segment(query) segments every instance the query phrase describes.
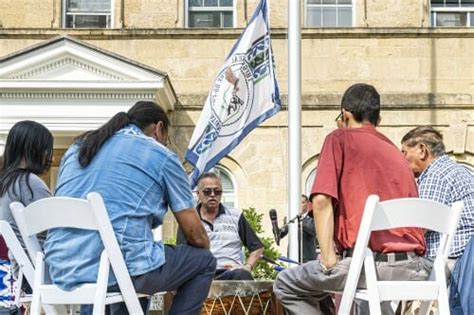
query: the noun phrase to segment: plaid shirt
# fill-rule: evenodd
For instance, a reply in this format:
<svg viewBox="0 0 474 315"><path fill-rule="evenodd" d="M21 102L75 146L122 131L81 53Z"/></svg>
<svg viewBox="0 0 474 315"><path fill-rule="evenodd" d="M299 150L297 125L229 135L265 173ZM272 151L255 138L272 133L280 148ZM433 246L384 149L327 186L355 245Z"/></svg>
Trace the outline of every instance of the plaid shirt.
<svg viewBox="0 0 474 315"><path fill-rule="evenodd" d="M418 178L419 194L421 198L433 200L451 206L455 201L462 200L464 207L461 216L449 255L450 258L456 258L462 255L467 244L474 232L474 176L466 169L450 159L447 155L442 155L433 161L421 174ZM426 255L429 257L434 257L439 246L440 236L437 232L428 231L426 234L427 251Z"/></svg>

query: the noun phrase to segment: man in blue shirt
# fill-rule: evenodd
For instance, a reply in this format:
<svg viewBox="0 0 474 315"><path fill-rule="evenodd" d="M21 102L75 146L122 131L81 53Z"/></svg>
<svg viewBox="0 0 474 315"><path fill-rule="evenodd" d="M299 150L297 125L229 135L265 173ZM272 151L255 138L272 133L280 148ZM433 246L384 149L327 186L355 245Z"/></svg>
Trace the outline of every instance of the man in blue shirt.
<svg viewBox="0 0 474 315"><path fill-rule="evenodd" d="M465 168L450 159L445 151L445 147L441 133L429 126L422 126L409 131L402 139L402 151L417 179L420 198L433 200L450 206L456 201L462 200L464 206L458 226L449 255L449 259L448 266L452 269L456 260L462 256L465 247L474 233L474 176ZM427 257L435 257L439 246L440 238L439 234L428 230L425 236L427 244Z"/></svg>
<svg viewBox="0 0 474 315"><path fill-rule="evenodd" d="M170 312L174 314L198 314L207 295L217 263L209 250L209 240L193 205L193 199L187 176L176 155L165 147L168 137L169 121L163 109L153 102L138 102L127 112L118 113L99 129L82 134L65 154L61 163L56 190L56 196L83 198L90 192L97 192L101 194L137 293L152 294L162 291L177 291ZM65 290L73 289L85 283L96 281L100 256L103 246L97 233L79 229L54 229L49 232L44 248L46 261L53 282ZM190 246L167 246L153 240L153 229L161 225L169 206ZM127 313L123 303L110 307L111 312L119 314ZM111 277L108 282L111 287L116 285L115 277Z"/></svg>

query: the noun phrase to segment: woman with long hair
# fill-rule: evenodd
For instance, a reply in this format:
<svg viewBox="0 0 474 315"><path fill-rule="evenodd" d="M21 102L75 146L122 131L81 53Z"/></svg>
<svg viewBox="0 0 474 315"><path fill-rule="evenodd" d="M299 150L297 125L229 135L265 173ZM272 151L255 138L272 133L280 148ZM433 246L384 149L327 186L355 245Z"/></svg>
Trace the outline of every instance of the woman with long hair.
<svg viewBox="0 0 474 315"><path fill-rule="evenodd" d="M45 127L39 123L32 121L27 120L16 123L9 132L6 142L3 159L3 165L0 171L0 219L8 221L12 226L18 237L20 235L9 206L11 202L18 201L24 204L25 206L37 200L50 196L49 188L39 176L48 171L51 165L53 154L53 137L50 131Z"/></svg>
<svg viewBox="0 0 474 315"><path fill-rule="evenodd" d="M53 153L53 137L50 131L45 127L39 123L32 121L27 120L16 123L9 132L6 142L3 159L3 164L0 169L0 220L4 220L9 223L23 247L25 247L18 228L11 212L10 203L16 201L20 202L26 206L35 201L50 196L49 188L39 176L49 170L52 161ZM14 273L17 273L17 266L12 256L11 258ZM40 240L44 239L46 235L39 235ZM28 290L26 286L24 290Z"/></svg>

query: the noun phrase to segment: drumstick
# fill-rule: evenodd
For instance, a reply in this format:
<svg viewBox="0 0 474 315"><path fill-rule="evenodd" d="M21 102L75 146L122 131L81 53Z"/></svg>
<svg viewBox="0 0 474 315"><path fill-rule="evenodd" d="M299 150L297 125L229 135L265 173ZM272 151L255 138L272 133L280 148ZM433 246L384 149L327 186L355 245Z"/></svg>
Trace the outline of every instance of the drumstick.
<svg viewBox="0 0 474 315"><path fill-rule="evenodd" d="M262 255L259 257L263 260L267 262L275 265L279 265L276 261L271 258L266 256L262 254Z"/></svg>
<svg viewBox="0 0 474 315"><path fill-rule="evenodd" d="M300 263L293 260L284 256L279 256L278 259L282 261L290 263L297 264L299 265Z"/></svg>

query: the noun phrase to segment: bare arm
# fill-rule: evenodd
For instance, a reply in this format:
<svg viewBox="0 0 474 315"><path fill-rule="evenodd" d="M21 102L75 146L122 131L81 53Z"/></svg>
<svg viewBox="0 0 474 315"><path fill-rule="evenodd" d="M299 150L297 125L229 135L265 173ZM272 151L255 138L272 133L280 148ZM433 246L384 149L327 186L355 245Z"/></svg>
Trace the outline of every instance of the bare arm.
<svg viewBox="0 0 474 315"><path fill-rule="evenodd" d="M253 268L254 268L264 251L264 248L262 247L260 248L255 250L249 253L249 255L245 264L246 265L250 265L252 269Z"/></svg>
<svg viewBox="0 0 474 315"><path fill-rule="evenodd" d="M312 198L313 211L317 237L319 242L320 248L321 262L326 268L330 268L337 263L336 253L335 253L333 240L334 228L334 218L332 201L332 197L322 194L317 194Z"/></svg>
<svg viewBox="0 0 474 315"><path fill-rule="evenodd" d="M199 217L197 213L196 209L192 208L173 213L181 229L188 244L192 246L202 248L209 249L209 240L206 232L200 221Z"/></svg>

